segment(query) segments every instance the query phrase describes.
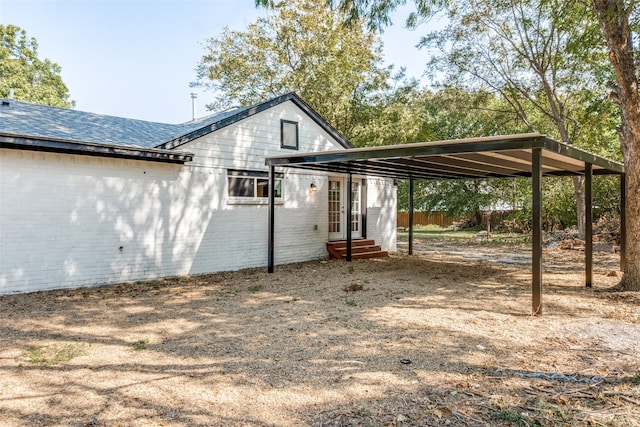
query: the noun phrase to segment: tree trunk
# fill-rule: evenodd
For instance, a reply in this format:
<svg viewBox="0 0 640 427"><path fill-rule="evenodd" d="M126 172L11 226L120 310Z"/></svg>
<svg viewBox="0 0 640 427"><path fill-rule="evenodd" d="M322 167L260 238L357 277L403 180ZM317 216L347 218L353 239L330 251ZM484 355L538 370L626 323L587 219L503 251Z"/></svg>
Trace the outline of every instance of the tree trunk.
<svg viewBox="0 0 640 427"><path fill-rule="evenodd" d="M584 196L584 177L580 176L573 176L574 192L574 196L576 205L577 223L578 232L581 239L585 239L585 228L586 208Z"/></svg>
<svg viewBox="0 0 640 427"><path fill-rule="evenodd" d="M638 90L637 68L634 58L633 41L629 25L629 19L633 2L627 7L624 0L591 0L610 52L609 57L615 71L618 84L616 90L612 95L616 98L622 113L622 122L619 132L621 146L626 172L626 225L627 229L625 274L620 284L624 290L640 291L640 100Z"/></svg>
<svg viewBox="0 0 640 427"><path fill-rule="evenodd" d="M629 149L628 162L625 158L626 174L626 207L625 211L627 228L626 249L626 259L625 270L621 285L624 290L640 291L640 151L638 148L640 145L640 139ZM640 128L637 130L640 135Z"/></svg>

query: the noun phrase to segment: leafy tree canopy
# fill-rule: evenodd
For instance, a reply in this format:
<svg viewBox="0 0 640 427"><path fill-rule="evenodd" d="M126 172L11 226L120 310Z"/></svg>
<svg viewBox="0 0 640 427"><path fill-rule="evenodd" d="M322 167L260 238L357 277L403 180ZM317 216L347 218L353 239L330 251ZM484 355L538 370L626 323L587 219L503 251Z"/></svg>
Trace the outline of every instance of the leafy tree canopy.
<svg viewBox="0 0 640 427"><path fill-rule="evenodd" d="M207 107L214 110L227 108L235 104L246 105L271 97L294 91L349 139L356 134L355 130L362 118L363 108L377 92L389 90L390 69L381 67L381 43L376 35L357 22L348 27L344 25L346 16L313 0L294 0L285 2L270 3L269 14L253 23L244 31L233 31L227 28L218 36L208 40L205 53L198 67L198 84L212 90L216 96L215 102Z"/></svg>
<svg viewBox="0 0 640 427"><path fill-rule="evenodd" d="M428 65L432 77L469 92L485 90L499 96L523 124L526 131L539 132L569 144L575 144L599 153L620 157L615 131L619 118L612 103L605 96L607 82L613 78L597 21L590 6L581 0L508 0L499 2L488 0L466 0L455 2L440 0L422 1L414 0L415 12L408 17L408 24L414 26L440 12L447 16L447 26L442 30L427 32L419 45L434 49L439 52ZM388 24L388 14L398 6L405 4L406 0L336 0L337 7L349 11L348 17L365 17L373 28ZM583 178L573 178L579 232L584 233Z"/></svg>
<svg viewBox="0 0 640 427"><path fill-rule="evenodd" d="M41 60L38 56L38 44L35 38L28 38L25 30L13 25L0 25L0 97L8 98L12 88L16 100L66 108L71 108L76 104L70 98L69 92L60 75L61 67L47 59Z"/></svg>

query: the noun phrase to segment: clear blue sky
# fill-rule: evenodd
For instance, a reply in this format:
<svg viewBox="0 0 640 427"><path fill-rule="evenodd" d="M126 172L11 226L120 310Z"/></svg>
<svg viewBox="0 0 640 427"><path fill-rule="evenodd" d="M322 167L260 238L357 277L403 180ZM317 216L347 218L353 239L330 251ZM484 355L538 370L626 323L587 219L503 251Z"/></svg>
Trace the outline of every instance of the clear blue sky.
<svg viewBox="0 0 640 427"><path fill-rule="evenodd" d="M39 42L39 58L48 58L62 67L62 77L68 87L78 110L166 123L177 123L191 120L191 102L189 82L195 80L195 68L203 52L206 39L218 35L225 26L240 30L266 12L256 8L253 0L0 0L0 23L18 25ZM407 11L395 13L394 26L386 30L383 36L385 64L395 64L397 69L406 65L409 76L420 78L428 54L415 49L421 32L404 30L401 25ZM207 115L204 105L211 101L211 95L198 88L197 116Z"/></svg>

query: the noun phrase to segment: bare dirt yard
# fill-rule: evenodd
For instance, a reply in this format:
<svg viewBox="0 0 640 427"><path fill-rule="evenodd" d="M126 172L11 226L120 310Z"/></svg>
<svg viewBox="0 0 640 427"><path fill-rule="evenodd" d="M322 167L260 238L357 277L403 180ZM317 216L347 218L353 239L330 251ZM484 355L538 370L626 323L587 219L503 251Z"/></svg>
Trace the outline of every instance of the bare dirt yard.
<svg viewBox="0 0 640 427"><path fill-rule="evenodd" d="M390 258L356 261L318 261L277 267L273 275L262 269L94 288L0 297L0 425L5 426L397 426L401 425L640 426L640 294L610 290L618 279L606 274L616 269L617 255L596 252L594 288L583 287L582 252L546 249L542 316L531 317L530 252L527 247L440 243L416 246L417 255L407 257L404 246Z"/></svg>

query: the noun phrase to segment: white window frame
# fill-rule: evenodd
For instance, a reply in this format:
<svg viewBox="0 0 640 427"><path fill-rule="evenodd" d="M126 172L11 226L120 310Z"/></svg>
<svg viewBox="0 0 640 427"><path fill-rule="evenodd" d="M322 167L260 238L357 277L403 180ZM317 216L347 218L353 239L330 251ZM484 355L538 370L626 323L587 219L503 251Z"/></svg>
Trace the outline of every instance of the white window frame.
<svg viewBox="0 0 640 427"><path fill-rule="evenodd" d="M265 196L257 196L259 193L259 186L267 181L266 185L268 186L268 172L251 170L241 170L227 169L227 187L226 192L228 197L227 204L244 204L257 205L268 204L269 200L268 191ZM232 195L232 190L231 179L237 178L252 181L253 196ZM284 202L283 195L284 173L275 173L275 182L276 192L280 189L274 200L276 204L281 204Z"/></svg>

